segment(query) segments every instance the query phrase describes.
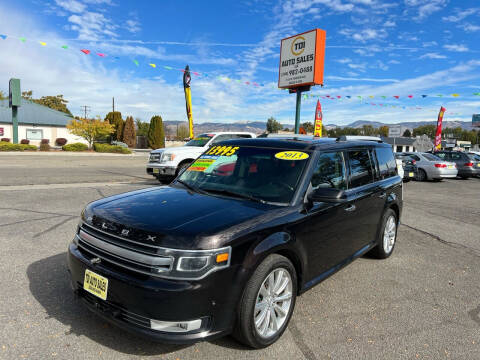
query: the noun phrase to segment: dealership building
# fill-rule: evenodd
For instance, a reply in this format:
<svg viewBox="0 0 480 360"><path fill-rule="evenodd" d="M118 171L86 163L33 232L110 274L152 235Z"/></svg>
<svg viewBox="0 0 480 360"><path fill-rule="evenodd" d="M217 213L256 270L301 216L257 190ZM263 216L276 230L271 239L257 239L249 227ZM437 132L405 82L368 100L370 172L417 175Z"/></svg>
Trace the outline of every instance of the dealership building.
<svg viewBox="0 0 480 360"><path fill-rule="evenodd" d="M48 139L53 146L57 138L63 138L67 139L68 143L79 142L86 143L85 140L70 133L66 126L73 118L67 114L27 100L23 99L21 105L18 109L18 138L19 142L23 139L30 140L30 144L39 145L42 139ZM0 138L9 138L12 143L13 140L12 117L12 110L9 106L9 101L8 100L0 100Z"/></svg>

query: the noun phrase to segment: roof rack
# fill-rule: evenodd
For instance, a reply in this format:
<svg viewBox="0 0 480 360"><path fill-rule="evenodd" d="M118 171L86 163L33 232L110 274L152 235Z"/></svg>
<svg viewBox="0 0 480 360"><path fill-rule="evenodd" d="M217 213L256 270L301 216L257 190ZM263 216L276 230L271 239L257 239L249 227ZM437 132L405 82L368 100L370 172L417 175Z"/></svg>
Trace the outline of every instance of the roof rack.
<svg viewBox="0 0 480 360"><path fill-rule="evenodd" d="M381 143L383 142L381 138L373 136L358 136L346 135L342 135L336 139L337 142L342 141L355 141L353 140L362 141L373 141Z"/></svg>

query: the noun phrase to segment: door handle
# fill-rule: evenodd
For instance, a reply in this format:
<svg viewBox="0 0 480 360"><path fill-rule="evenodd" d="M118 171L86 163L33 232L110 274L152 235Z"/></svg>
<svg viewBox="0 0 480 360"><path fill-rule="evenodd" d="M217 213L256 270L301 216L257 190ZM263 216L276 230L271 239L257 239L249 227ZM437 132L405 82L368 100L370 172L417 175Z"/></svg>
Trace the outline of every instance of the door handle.
<svg viewBox="0 0 480 360"><path fill-rule="evenodd" d="M386 193L384 192L380 194L379 197L380 198L382 199L386 197Z"/></svg>
<svg viewBox="0 0 480 360"><path fill-rule="evenodd" d="M345 211L350 212L354 211L356 210L356 206L353 204L351 204L345 208Z"/></svg>

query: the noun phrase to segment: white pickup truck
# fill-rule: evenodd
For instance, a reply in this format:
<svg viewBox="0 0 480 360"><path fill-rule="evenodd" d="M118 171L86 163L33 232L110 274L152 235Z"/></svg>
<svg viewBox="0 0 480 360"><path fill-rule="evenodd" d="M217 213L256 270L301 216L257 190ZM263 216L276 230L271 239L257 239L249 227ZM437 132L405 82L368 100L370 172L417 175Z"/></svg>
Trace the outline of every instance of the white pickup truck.
<svg viewBox="0 0 480 360"><path fill-rule="evenodd" d="M204 133L199 135L185 144L184 146L158 149L151 151L149 161L146 168L147 173L154 176L161 182L168 182L174 179L183 169L187 167L199 156L211 146L221 141L239 138L255 138L256 134L245 132L212 132L210 133Z"/></svg>

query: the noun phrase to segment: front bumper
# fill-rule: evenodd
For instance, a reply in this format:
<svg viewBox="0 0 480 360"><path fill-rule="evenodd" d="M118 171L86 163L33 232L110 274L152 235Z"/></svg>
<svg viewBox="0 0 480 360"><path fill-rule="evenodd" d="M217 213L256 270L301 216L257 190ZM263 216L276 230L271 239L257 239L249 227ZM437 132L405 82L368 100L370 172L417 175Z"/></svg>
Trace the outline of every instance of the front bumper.
<svg viewBox="0 0 480 360"><path fill-rule="evenodd" d="M168 177L175 176L176 174L177 167L176 166L160 164L158 163L148 163L146 169L147 174L149 174L158 177Z"/></svg>
<svg viewBox="0 0 480 360"><path fill-rule="evenodd" d="M75 292L84 302L88 308L110 322L126 330L150 339L166 343L185 344L222 336L231 332L234 324L236 303L239 296L240 286L234 282L235 266L211 274L202 280L192 281L162 279L132 272L108 263L91 264L88 255L84 254L73 242L69 247L67 257L72 286ZM108 279L108 286L107 297L105 301L83 290L83 281L86 268ZM200 329L185 333L158 331L150 328L150 320L177 322L191 321L198 319L202 320Z"/></svg>

